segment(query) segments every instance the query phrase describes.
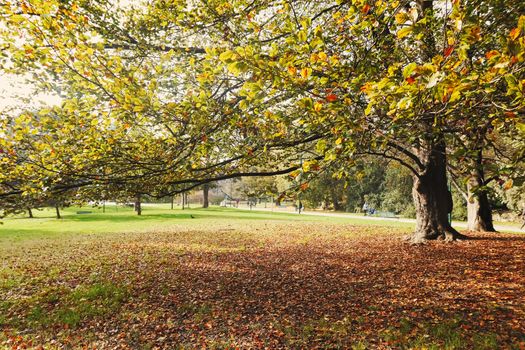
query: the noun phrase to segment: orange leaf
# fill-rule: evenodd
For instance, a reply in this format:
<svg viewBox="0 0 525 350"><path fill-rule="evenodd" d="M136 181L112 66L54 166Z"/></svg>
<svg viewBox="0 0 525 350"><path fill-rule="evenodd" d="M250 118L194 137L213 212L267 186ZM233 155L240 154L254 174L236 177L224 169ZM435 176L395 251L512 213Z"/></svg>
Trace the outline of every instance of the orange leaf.
<svg viewBox="0 0 525 350"><path fill-rule="evenodd" d="M363 7L361 11L363 14L367 14L369 12L370 8L371 8L369 4L367 4L364 6Z"/></svg>
<svg viewBox="0 0 525 350"><path fill-rule="evenodd" d="M414 81L416 81L414 77L408 77L404 80L406 80L408 84L412 84L416 82Z"/></svg>
<svg viewBox="0 0 525 350"><path fill-rule="evenodd" d="M329 94L326 96L326 100L329 102L333 102L337 101L338 97L335 94L331 93L333 94Z"/></svg>
<svg viewBox="0 0 525 350"><path fill-rule="evenodd" d="M450 56L450 55L453 51L454 50L454 46L448 46L444 51L444 57L446 57Z"/></svg>
<svg viewBox="0 0 525 350"><path fill-rule="evenodd" d="M369 91L371 89L371 85L368 81L367 83L363 85L360 89L360 91L365 92Z"/></svg>
<svg viewBox="0 0 525 350"><path fill-rule="evenodd" d="M521 32L520 28L515 28L511 30L509 35L512 40L516 40L520 35L520 31Z"/></svg>
<svg viewBox="0 0 525 350"><path fill-rule="evenodd" d="M491 59L491 58L496 56L499 55L499 52L495 50L491 50L493 51L490 51L486 53L486 57L487 59Z"/></svg>

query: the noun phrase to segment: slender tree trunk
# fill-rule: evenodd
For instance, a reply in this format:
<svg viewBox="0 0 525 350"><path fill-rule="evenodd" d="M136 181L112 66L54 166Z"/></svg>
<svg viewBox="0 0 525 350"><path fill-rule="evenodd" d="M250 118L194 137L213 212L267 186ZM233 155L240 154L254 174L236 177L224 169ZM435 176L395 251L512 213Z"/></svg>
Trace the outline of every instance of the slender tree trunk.
<svg viewBox="0 0 525 350"><path fill-rule="evenodd" d="M182 210L186 209L185 208L185 193L182 193L181 196L181 202Z"/></svg>
<svg viewBox="0 0 525 350"><path fill-rule="evenodd" d="M490 232L494 232L496 231L493 225L492 215L492 211L488 197L488 193L484 187L486 185L484 177L483 164L483 157L482 150L479 148L473 170L467 184L468 197L467 202L468 230L473 231Z"/></svg>
<svg viewBox="0 0 525 350"><path fill-rule="evenodd" d="M61 218L60 210L58 205L55 205L56 214L56 218L58 219L62 219Z"/></svg>
<svg viewBox="0 0 525 350"><path fill-rule="evenodd" d="M203 185L203 208L208 208L209 206L209 183L208 185L207 183Z"/></svg>
<svg viewBox="0 0 525 350"><path fill-rule="evenodd" d="M31 208L27 208L29 218L33 218L34 217L32 211L32 209Z"/></svg>
<svg viewBox="0 0 525 350"><path fill-rule="evenodd" d="M418 158L424 161L425 170L417 176L414 176L414 180L412 193L416 210L416 229L414 234L409 237L412 242L419 243L429 240L438 239L444 239L450 241L465 237L453 228L448 221L448 215L452 209L452 197L447 185L445 143L442 141L427 148L422 147Z"/></svg>
<svg viewBox="0 0 525 350"><path fill-rule="evenodd" d="M341 205L339 201L338 195L335 190L335 186L331 186L330 192L332 200L334 211L338 211L342 209Z"/></svg>
<svg viewBox="0 0 525 350"><path fill-rule="evenodd" d="M174 196L171 196L171 210L175 209L174 208Z"/></svg>
<svg viewBox="0 0 525 350"><path fill-rule="evenodd" d="M140 216L142 212L141 203L141 195L137 193L135 201L134 208L137 214L138 215Z"/></svg>

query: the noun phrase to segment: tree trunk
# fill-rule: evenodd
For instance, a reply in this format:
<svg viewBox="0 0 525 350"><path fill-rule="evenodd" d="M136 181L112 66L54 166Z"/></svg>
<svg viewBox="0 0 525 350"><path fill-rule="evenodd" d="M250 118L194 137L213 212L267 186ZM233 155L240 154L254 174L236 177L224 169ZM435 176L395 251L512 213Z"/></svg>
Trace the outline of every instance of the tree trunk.
<svg viewBox="0 0 525 350"><path fill-rule="evenodd" d="M472 231L489 232L494 232L496 231L493 225L492 215L492 211L488 197L488 193L484 187L486 185L484 177L483 164L483 158L482 149L478 150L475 164L467 185L468 196L467 201L468 230Z"/></svg>
<svg viewBox="0 0 525 350"><path fill-rule="evenodd" d="M140 216L142 212L141 203L141 195L137 193L135 202L134 206L134 210L138 213L136 214Z"/></svg>
<svg viewBox="0 0 525 350"><path fill-rule="evenodd" d="M444 141L431 145L427 148L421 147L419 157L424 165L424 171L417 176L414 176L414 180L412 193L416 210L416 228L415 233L408 238L415 243L420 243L427 240L442 239L450 241L465 237L453 228L448 221L448 215L452 210L452 197L447 185L446 170L446 162L445 145Z"/></svg>
<svg viewBox="0 0 525 350"><path fill-rule="evenodd" d="M496 232L496 231L493 225L492 214L490 205L486 191L482 191L476 194L472 194L469 187L469 199L467 202L468 230L472 231L487 232Z"/></svg>
<svg viewBox="0 0 525 350"><path fill-rule="evenodd" d="M331 186L331 191L330 189L334 211L338 211L342 210L341 204L340 204L339 200L338 195L335 190L335 186Z"/></svg>
<svg viewBox="0 0 525 350"><path fill-rule="evenodd" d="M26 209L28 210L28 214L29 218L33 218L34 217L32 211L32 209L30 208Z"/></svg>
<svg viewBox="0 0 525 350"><path fill-rule="evenodd" d="M175 209L174 208L174 200L175 200L174 196L171 196L171 210Z"/></svg>
<svg viewBox="0 0 525 350"><path fill-rule="evenodd" d="M209 183L208 185L207 183L203 185L203 208L208 208L209 206Z"/></svg>
<svg viewBox="0 0 525 350"><path fill-rule="evenodd" d="M60 210L58 205L55 205L56 214L56 218L58 219L62 219L61 218Z"/></svg>

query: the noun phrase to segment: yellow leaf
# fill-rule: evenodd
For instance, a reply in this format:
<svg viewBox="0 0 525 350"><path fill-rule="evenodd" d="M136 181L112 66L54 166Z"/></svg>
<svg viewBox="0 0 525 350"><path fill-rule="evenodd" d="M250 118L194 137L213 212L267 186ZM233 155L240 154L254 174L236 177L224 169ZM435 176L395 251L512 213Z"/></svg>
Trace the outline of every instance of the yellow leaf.
<svg viewBox="0 0 525 350"><path fill-rule="evenodd" d="M322 104L320 102L316 102L314 105L314 110L318 112L321 111L322 107Z"/></svg>
<svg viewBox="0 0 525 350"><path fill-rule="evenodd" d="M457 90L454 90L450 96L449 101L449 102L453 102L460 99L461 95L460 91L456 89Z"/></svg>
<svg viewBox="0 0 525 350"><path fill-rule="evenodd" d="M413 29L410 25L409 27L404 27L397 31L397 36L400 40L401 39L405 37L411 33Z"/></svg>
<svg viewBox="0 0 525 350"><path fill-rule="evenodd" d="M301 71L301 76L305 79L306 79L311 75L312 71L312 69L310 68L303 68Z"/></svg>
<svg viewBox="0 0 525 350"><path fill-rule="evenodd" d="M409 18L406 12L400 12L395 15L395 19L397 24L404 24Z"/></svg>

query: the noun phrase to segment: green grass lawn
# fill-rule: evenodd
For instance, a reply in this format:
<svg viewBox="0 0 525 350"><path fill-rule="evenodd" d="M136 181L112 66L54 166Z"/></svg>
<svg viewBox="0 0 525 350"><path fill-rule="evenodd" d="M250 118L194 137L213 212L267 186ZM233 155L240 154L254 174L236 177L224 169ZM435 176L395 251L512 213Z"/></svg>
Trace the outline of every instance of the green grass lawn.
<svg viewBox="0 0 525 350"><path fill-rule="evenodd" d="M240 210L232 208L212 207L206 209L194 208L182 210L178 208L171 210L169 204L156 204L152 205L145 205L141 216L136 215L131 207L108 205L104 214L101 207L72 207L61 210L62 219L55 219L55 208L48 208L32 211L35 217L31 219L24 217L10 217L3 219L3 225L0 225L0 244L6 240L11 241L41 238L51 238L62 237L66 235L91 234L102 234L128 232L160 231L174 229L198 227L203 224L223 223L241 224L248 221L260 220L340 223L384 226L385 224L377 221L364 218L325 217L319 216L299 215L292 213L273 212L252 210ZM393 221L387 225L411 229L412 224ZM90 214L77 214L78 211L90 211Z"/></svg>

